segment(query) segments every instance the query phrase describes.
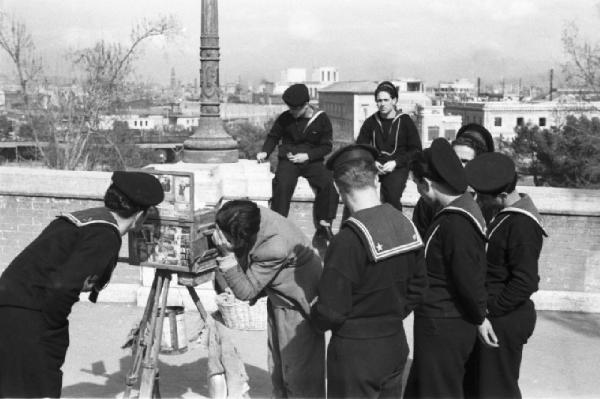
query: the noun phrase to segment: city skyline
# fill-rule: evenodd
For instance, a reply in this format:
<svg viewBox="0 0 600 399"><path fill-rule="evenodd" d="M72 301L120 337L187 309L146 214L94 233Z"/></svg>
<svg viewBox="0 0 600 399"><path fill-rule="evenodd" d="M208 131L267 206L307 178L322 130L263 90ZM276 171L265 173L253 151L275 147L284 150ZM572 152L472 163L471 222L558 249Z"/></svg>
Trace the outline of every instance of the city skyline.
<svg viewBox="0 0 600 399"><path fill-rule="evenodd" d="M415 77L432 84L462 78L491 80L504 78L545 79L551 67L559 73L564 57L560 35L567 23L574 22L579 28L582 36L596 43L598 35L596 27L600 21L599 3L594 0L571 2L564 0L513 0L509 1L469 0L415 2L387 0L368 2L353 0L306 1L278 0L220 0L219 5L219 29L221 49L221 81L256 81L262 78L278 81L281 70L291 67L311 68L328 65L337 67L342 80L349 80ZM167 85L173 67L178 80L192 83L199 71L200 0L180 0L176 2L130 0L125 3L114 0L106 0L101 3L77 0L0 0L0 6L25 22L45 62L47 74L69 73L62 55L68 51L92 45L98 40L126 42L131 26L142 19L171 14L178 18L183 29L181 36L170 41L154 39L144 45L144 53L136 64L137 76ZM5 54L0 57L0 71L11 73Z"/></svg>

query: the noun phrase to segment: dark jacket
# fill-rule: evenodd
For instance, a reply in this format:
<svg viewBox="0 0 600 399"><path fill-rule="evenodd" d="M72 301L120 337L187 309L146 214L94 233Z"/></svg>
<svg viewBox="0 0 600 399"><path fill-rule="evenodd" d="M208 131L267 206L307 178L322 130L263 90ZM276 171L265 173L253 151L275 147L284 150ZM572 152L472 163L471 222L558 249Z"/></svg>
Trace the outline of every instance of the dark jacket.
<svg viewBox="0 0 600 399"><path fill-rule="evenodd" d="M73 304L78 301L84 284L88 278L95 278L103 283L107 283L116 264L121 243L121 238L116 221L106 208L94 208L60 216L49 224L34 241L30 244L13 260L0 277L0 305L6 305L41 311L50 328L59 328L65 326Z"/></svg>
<svg viewBox="0 0 600 399"><path fill-rule="evenodd" d="M543 241L543 236L547 235L543 228L540 215L530 197L523 194L521 199L509 207L502 209L491 222L488 228L487 267L486 286L488 293L487 307L491 316L501 316L515 309L529 299L533 293L537 291L539 282L538 263Z"/></svg>
<svg viewBox="0 0 600 399"><path fill-rule="evenodd" d="M262 147L262 151L267 153L267 157L274 150L275 146L279 145L278 158L286 158L286 153L291 152L292 154L303 153L307 153L309 157L309 161L314 161L321 160L332 151L332 126L328 116L322 111L316 111L311 118L302 117L297 119L288 111L283 112L275 121Z"/></svg>
<svg viewBox="0 0 600 399"><path fill-rule="evenodd" d="M314 323L323 331L331 329L334 335L347 338L375 338L393 335L403 330L402 321L421 300L426 286L426 271L423 256L421 239L411 223L402 213L388 204L385 204L359 211L344 222L339 232L332 240L326 254L324 270L319 286L319 297L312 310Z"/></svg>
<svg viewBox="0 0 600 399"><path fill-rule="evenodd" d="M438 205L433 205L426 202L423 197L419 197L419 198L413 210L412 221L417 229L419 233L424 238L432 222L435 215L442 207Z"/></svg>
<svg viewBox="0 0 600 399"><path fill-rule="evenodd" d="M378 111L368 118L362 125L355 143L362 144L368 144L373 146L379 151L378 162L383 163L392 160L396 160L396 168L406 168L412 156L418 151L422 150L421 140L416 127L409 115L405 114L398 114L393 120L391 125L390 134L383 132L382 125Z"/></svg>
<svg viewBox="0 0 600 399"><path fill-rule="evenodd" d="M461 317L475 324L479 324L484 320L486 307L485 274L486 269L485 246L485 221L479 208L470 193L465 193L436 214L425 238L425 255L427 266L429 287L423 303L415 310L415 314L428 317L441 318L452 318Z"/></svg>

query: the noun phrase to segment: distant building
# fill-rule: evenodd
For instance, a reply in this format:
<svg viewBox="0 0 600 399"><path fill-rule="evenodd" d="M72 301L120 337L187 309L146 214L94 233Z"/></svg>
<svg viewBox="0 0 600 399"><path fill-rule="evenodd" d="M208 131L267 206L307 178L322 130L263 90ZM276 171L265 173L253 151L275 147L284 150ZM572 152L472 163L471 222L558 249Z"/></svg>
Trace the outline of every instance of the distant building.
<svg viewBox="0 0 600 399"><path fill-rule="evenodd" d="M276 116L288 108L283 104L275 105L249 104L244 103L222 103L220 106L220 116L223 121L237 121L244 120L258 125ZM200 102L186 100L172 106L168 113L168 125L172 127L176 127L188 129L199 126L200 118Z"/></svg>
<svg viewBox="0 0 600 399"><path fill-rule="evenodd" d="M339 78L337 68L333 67L318 67L313 70L312 77L312 82L319 82L325 84L331 84L339 81Z"/></svg>
<svg viewBox="0 0 600 399"><path fill-rule="evenodd" d="M274 95L275 83L269 81L263 80L252 94L252 103L257 104L262 104L266 105L275 104L283 104L282 100L280 95Z"/></svg>
<svg viewBox="0 0 600 399"><path fill-rule="evenodd" d="M339 73L336 67L317 67L312 72L312 80L307 80L307 76L306 69L302 68L289 68L281 72L281 81L275 83L273 90L273 96L281 96L285 90L291 85L297 83L304 83L308 88L311 102L317 104L320 89L339 81Z"/></svg>
<svg viewBox="0 0 600 399"><path fill-rule="evenodd" d="M425 93L425 86L422 80L414 78L395 78L390 81L395 84L398 89L399 93L412 92L418 92Z"/></svg>
<svg viewBox="0 0 600 399"><path fill-rule="evenodd" d="M600 102L566 102L554 101L532 102L504 101L495 101L491 102L445 102L445 113L451 115L458 115L462 117L462 124L478 123L486 127L491 133L494 138L512 139L515 135L515 127L530 124L545 128L561 125L568 114L585 115L589 117L600 116Z"/></svg>
<svg viewBox="0 0 600 399"><path fill-rule="evenodd" d="M283 82L295 83L299 83L307 81L307 74L305 68L288 68L282 71L281 74L280 81Z"/></svg>
<svg viewBox="0 0 600 399"><path fill-rule="evenodd" d="M3 90L0 90L0 113L5 113L6 111L6 103L5 94Z"/></svg>
<svg viewBox="0 0 600 399"><path fill-rule="evenodd" d="M345 81L336 83L319 90L319 105L328 115L332 123L334 142L347 144L355 141L362 125L367 118L377 110L374 98L374 92L378 83L374 81ZM433 134L435 126L441 136L450 135L450 129L455 131L462 125L459 117L445 117L442 106L432 106L432 101L424 92L424 86L420 81L413 79L393 80L400 90L399 94L398 107L401 111L410 115L417 125L424 147L430 144L429 136Z"/></svg>
<svg viewBox="0 0 600 399"><path fill-rule="evenodd" d="M433 88L434 95L439 98L446 99L456 99L454 100L473 98L477 95L476 91L475 84L466 79L459 79L452 82L440 82L436 88Z"/></svg>
<svg viewBox="0 0 600 399"><path fill-rule="evenodd" d="M236 82L228 82L230 83L225 83L220 85L220 88L224 95L235 95L238 87L238 83Z"/></svg>
<svg viewBox="0 0 600 399"><path fill-rule="evenodd" d="M422 144L423 148L429 147L434 138L443 137L451 141L455 139L456 133L462 125L462 117L458 115L446 115L444 112L444 105L430 105L428 106L422 107L417 111L416 124L420 132Z"/></svg>
<svg viewBox="0 0 600 399"><path fill-rule="evenodd" d="M157 114L131 114L108 115L104 115L100 116L99 127L100 130L111 130L115 126L115 122L125 123L128 129L144 131L149 131L159 129L166 125L167 120L163 115Z"/></svg>

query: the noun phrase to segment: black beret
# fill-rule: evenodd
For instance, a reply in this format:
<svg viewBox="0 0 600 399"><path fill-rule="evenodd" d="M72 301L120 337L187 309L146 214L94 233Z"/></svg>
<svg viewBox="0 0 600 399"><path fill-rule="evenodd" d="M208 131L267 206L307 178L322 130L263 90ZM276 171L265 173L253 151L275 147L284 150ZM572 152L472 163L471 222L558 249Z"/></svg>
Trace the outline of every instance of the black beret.
<svg viewBox="0 0 600 399"><path fill-rule="evenodd" d="M487 148L487 152L495 152L495 147L493 138L490 132L483 126L479 124L474 123L470 123L461 127L458 131L456 135L456 139L462 136L469 137L480 142L484 146Z"/></svg>
<svg viewBox="0 0 600 399"><path fill-rule="evenodd" d="M148 173L143 172L123 171L115 171L112 176L112 181L115 187L134 203L141 206L152 206L157 205L163 201L164 197L164 192L160 183L156 177Z"/></svg>
<svg viewBox="0 0 600 399"><path fill-rule="evenodd" d="M283 101L290 107L297 107L309 102L310 98L308 89L306 85L302 84L294 84L285 90L282 96Z"/></svg>
<svg viewBox="0 0 600 399"><path fill-rule="evenodd" d="M444 138L436 138L432 143L430 147L424 150L425 157L431 170L436 175L433 180L442 180L438 182L444 183L457 192L464 192L467 188L467 182L464 169L460 160L452 148L449 142Z"/></svg>
<svg viewBox="0 0 600 399"><path fill-rule="evenodd" d="M511 158L502 153L485 153L477 157L473 160L469 162L465 168L468 183L475 191L486 194L498 194L509 185L513 183L516 175L515 165Z"/></svg>
<svg viewBox="0 0 600 399"><path fill-rule="evenodd" d="M378 154L377 149L369 145L361 144L352 144L341 148L336 151L327 159L326 164L327 169L334 170L341 165L347 162L357 160L364 160L374 162Z"/></svg>

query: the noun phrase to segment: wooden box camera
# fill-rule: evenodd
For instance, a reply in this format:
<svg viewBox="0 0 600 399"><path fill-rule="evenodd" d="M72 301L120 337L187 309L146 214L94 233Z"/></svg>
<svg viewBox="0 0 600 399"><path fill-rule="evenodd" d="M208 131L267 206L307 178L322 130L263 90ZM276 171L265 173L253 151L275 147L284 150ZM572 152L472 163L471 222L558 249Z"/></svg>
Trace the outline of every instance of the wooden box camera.
<svg viewBox="0 0 600 399"><path fill-rule="evenodd" d="M149 212L148 216L139 231L133 231L129 233L129 258L131 264L170 270L174 272L197 274L214 270L216 266L216 259L218 252L212 241L212 234L214 230L216 210L211 208L194 209L193 186L193 174L184 172L172 172L149 170L144 170L155 175L161 183L165 192L165 198L163 202Z"/></svg>

